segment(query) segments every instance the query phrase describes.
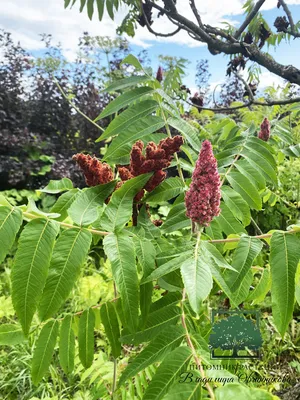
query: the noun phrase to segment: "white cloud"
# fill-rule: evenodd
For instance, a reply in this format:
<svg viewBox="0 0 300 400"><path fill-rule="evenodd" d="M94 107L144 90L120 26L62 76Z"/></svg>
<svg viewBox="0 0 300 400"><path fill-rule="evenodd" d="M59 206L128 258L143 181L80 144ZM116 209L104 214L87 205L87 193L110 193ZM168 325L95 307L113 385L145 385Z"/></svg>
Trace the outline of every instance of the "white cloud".
<svg viewBox="0 0 300 400"><path fill-rule="evenodd" d="M265 70L261 73L260 77L260 81L259 88L262 89L270 86L274 86L276 89L276 87L285 85L285 81L283 79L276 75L266 70Z"/></svg>

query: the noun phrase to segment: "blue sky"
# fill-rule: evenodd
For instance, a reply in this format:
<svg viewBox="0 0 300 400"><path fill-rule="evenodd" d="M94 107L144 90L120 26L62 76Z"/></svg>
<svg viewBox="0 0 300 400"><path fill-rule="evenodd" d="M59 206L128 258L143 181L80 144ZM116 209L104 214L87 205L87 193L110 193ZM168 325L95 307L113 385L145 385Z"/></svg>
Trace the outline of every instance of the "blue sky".
<svg viewBox="0 0 300 400"><path fill-rule="evenodd" d="M39 34L44 33L52 33L55 42L61 41L65 56L70 60L75 58L78 38L84 31L88 31L91 35L114 36L116 28L127 12L123 8L113 22L107 15L100 24L96 19L90 22L85 12L80 14L75 6L72 10L63 10L63 0L42 1L38 0L11 0L7 2L0 2L0 27L11 32L16 40L20 41L25 48L34 54L38 54L42 50ZM195 69L197 60L208 59L212 76L211 83L216 84L225 80L225 72L228 58L221 55L211 56L206 47L195 42L186 33L181 33L169 39L154 38L146 29L139 27L135 37L130 39L133 50L137 52L145 48L147 49L154 68L158 67L158 58L160 54L187 58L190 62L185 82L190 88L195 88ZM237 26L243 20L242 9L245 0L196 0L196 4L203 18L204 23L221 26L221 22L225 20ZM300 68L299 44L300 38L287 43L283 43L274 53L273 48L270 52L278 61L284 64L294 64ZM263 11L264 16L272 27L276 17L284 15L283 11L276 8L277 0L266 0ZM153 27L158 31L168 32L173 29L169 22L163 18L155 19ZM287 0L296 22L300 19L300 0ZM264 70L262 79L264 86L279 83L280 79ZM178 0L177 4L180 12L184 13L189 18L194 18L187 6L189 0Z"/></svg>

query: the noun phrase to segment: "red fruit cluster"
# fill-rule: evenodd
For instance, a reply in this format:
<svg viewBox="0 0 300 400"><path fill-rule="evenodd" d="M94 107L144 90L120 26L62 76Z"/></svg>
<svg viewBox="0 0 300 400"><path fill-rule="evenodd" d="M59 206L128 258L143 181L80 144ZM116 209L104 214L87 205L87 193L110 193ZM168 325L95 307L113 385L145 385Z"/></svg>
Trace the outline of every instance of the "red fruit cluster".
<svg viewBox="0 0 300 400"><path fill-rule="evenodd" d="M285 16L281 17L277 17L274 23L274 25L277 29L277 32L286 32L286 31L289 26L289 22L286 18Z"/></svg>
<svg viewBox="0 0 300 400"><path fill-rule="evenodd" d="M167 173L162 170L169 166L173 157L174 153L179 151L180 147L183 143L183 138L179 135L174 137L161 140L157 146L154 142L149 142L145 149L145 156L143 153L144 145L142 141L137 141L133 146L131 152L129 165L120 167L118 169L120 177L122 181L127 181L127 180L142 174L154 172L153 176L149 180L141 191L136 196L135 201L140 201L144 194L144 189L151 193L165 178Z"/></svg>
<svg viewBox="0 0 300 400"><path fill-rule="evenodd" d="M111 167L107 164L101 162L95 157L91 157L90 155L86 155L81 153L78 153L71 158L75 160L83 172L85 177L86 184L89 186L94 186L107 183L113 180L114 176Z"/></svg>
<svg viewBox="0 0 300 400"><path fill-rule="evenodd" d="M211 143L207 140L205 140L202 145L198 159L192 177L192 182L190 188L186 194L185 201L187 211L186 215L193 221L203 226L208 226L214 217L220 215L220 202L221 196L220 187L221 185L220 178L217 167L217 162L214 156Z"/></svg>
<svg viewBox="0 0 300 400"><path fill-rule="evenodd" d="M203 96L202 96L198 94L200 93L196 92L193 97L190 97L191 102L195 105L201 107L203 107L204 101Z"/></svg>
<svg viewBox="0 0 300 400"><path fill-rule="evenodd" d="M264 141L268 141L270 137L271 129L270 123L268 119L266 118L265 117L262 123L260 128L261 128L259 133L257 137Z"/></svg>

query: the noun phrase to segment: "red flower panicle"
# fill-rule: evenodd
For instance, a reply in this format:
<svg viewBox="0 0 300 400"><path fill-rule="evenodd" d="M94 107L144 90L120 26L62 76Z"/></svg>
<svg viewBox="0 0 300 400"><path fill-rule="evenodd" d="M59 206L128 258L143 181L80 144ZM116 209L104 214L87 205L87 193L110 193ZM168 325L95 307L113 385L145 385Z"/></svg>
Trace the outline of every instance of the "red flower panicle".
<svg viewBox="0 0 300 400"><path fill-rule="evenodd" d="M261 127L259 134L258 133L258 138L264 141L268 141L270 137L271 129L270 123L268 119L266 118L265 117L262 123L260 129Z"/></svg>
<svg viewBox="0 0 300 400"><path fill-rule="evenodd" d="M121 180L124 181L145 173L154 172L153 176L149 180L143 189L135 196L135 201L140 201L144 194L144 190L150 192L156 188L165 178L167 174L162 170L169 166L173 157L174 153L179 151L180 147L183 143L183 138L178 136L161 140L157 146L154 142L149 142L145 149L145 155L143 155L144 144L140 140L135 143L132 148L130 158L130 165L119 167L118 170Z"/></svg>
<svg viewBox="0 0 300 400"><path fill-rule="evenodd" d="M186 215L194 222L198 223L202 226L208 226L214 217L220 215L220 201L221 197L220 186L221 186L220 177L217 168L217 162L214 156L211 143L207 140L205 140L202 145L198 159L192 177L192 182L190 188L186 193L185 200L187 211Z"/></svg>
<svg viewBox="0 0 300 400"><path fill-rule="evenodd" d="M107 183L114 179L113 173L110 166L99 161L96 157L91 157L90 155L86 155L79 153L72 157L77 163L83 172L85 177L86 183L89 186L94 186Z"/></svg>

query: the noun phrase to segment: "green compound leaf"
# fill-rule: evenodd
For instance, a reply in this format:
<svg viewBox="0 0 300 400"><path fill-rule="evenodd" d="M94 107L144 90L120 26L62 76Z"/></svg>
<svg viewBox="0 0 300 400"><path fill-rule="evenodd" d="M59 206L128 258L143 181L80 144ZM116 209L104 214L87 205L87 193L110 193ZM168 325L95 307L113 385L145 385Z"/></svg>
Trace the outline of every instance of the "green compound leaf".
<svg viewBox="0 0 300 400"><path fill-rule="evenodd" d="M162 399L170 387L178 377L182 371L186 368L192 356L192 350L188 347L182 346L169 353L165 358L158 368L144 395L143 400L157 400Z"/></svg>
<svg viewBox="0 0 300 400"><path fill-rule="evenodd" d="M15 345L21 343L25 340L25 337L23 332L21 326L14 324L3 324L1 325L0 326L0 345L6 345L10 346L11 345Z"/></svg>
<svg viewBox="0 0 300 400"><path fill-rule="evenodd" d="M66 375L72 372L74 368L75 346L75 336L73 331L72 326L73 319L71 315L67 315L63 320L61 324L60 332L59 351L59 357L61 366Z"/></svg>
<svg viewBox="0 0 300 400"><path fill-rule="evenodd" d="M48 276L39 307L39 314L42 321L49 318L58 311L60 307L67 298L73 287L80 272L80 269L85 260L92 240L92 236L90 232L77 229L70 229L63 232L59 237L55 245L51 262Z"/></svg>
<svg viewBox="0 0 300 400"><path fill-rule="evenodd" d="M11 208L8 206L0 206L0 264L2 263L13 244L22 223L22 214L20 210L15 208Z"/></svg>
<svg viewBox="0 0 300 400"><path fill-rule="evenodd" d="M120 294L122 301L123 312L126 317L128 327L131 332L135 332L138 325L139 299L139 287L138 276L136 266L134 245L131 238L122 234L114 235L116 234L111 234L106 236L103 242L105 252L111 264L112 272L118 291Z"/></svg>
<svg viewBox="0 0 300 400"><path fill-rule="evenodd" d="M121 352L121 344L119 340L120 338L120 330L116 311L114 306L111 302L107 302L102 305L100 309L100 313L101 321L104 327L106 335L109 341L112 350L112 354L115 359L119 357Z"/></svg>
<svg viewBox="0 0 300 400"><path fill-rule="evenodd" d="M36 346L34 350L32 362L32 368L31 372L33 383L37 386L42 379L44 375L47 371L50 365L54 350L58 333L58 329L59 325L57 321L51 320L46 323L43 327L37 340Z"/></svg>
<svg viewBox="0 0 300 400"><path fill-rule="evenodd" d="M188 296L189 302L193 310L198 313L201 307L202 303L206 298L209 294L212 288L213 282L212 274L207 262L209 259L205 260L197 253L194 257L187 260L181 265L181 272L185 288Z"/></svg>
<svg viewBox="0 0 300 400"><path fill-rule="evenodd" d="M51 213L61 214L60 215L60 217L57 217L56 220L61 221L65 220L67 218L68 214L68 210L78 195L78 189L72 189L62 194L58 199L51 209Z"/></svg>
<svg viewBox="0 0 300 400"><path fill-rule="evenodd" d="M89 368L92 364L94 356L94 338L95 316L94 311L90 308L83 312L79 320L78 333L79 357L82 364L85 368Z"/></svg>
<svg viewBox="0 0 300 400"><path fill-rule="evenodd" d="M28 223L22 232L20 237L16 254L12 270L12 301L18 317L21 323L25 335L28 334L33 316L37 308L46 280L54 243L59 227L56 222L44 219L35 219Z"/></svg>
<svg viewBox="0 0 300 400"><path fill-rule="evenodd" d="M112 121L97 141L100 141L116 135L121 134L122 136L126 135L128 129L131 133L132 131L130 128L133 124L136 125L138 120L142 120L146 116L153 113L159 106L157 102L153 100L145 100L133 105L123 112L118 116L112 120Z"/></svg>
<svg viewBox="0 0 300 400"><path fill-rule="evenodd" d="M117 97L116 99L109 103L99 116L97 117L95 121L99 120L119 111L121 109L126 107L131 104L131 103L152 92L153 92L153 89L149 87L140 87L130 91L126 92Z"/></svg>
<svg viewBox="0 0 300 400"><path fill-rule="evenodd" d="M89 188L78 194L76 200L72 204L68 211L69 215L76 224L83 226L87 226L94 222L98 218L99 214L99 208L103 205L105 200L112 192L116 184L116 180L108 183Z"/></svg>
<svg viewBox="0 0 300 400"><path fill-rule="evenodd" d="M182 193L184 189L184 185L179 177L174 177L165 180L152 191L152 192L148 194L145 200L148 203L158 203L167 201L177 196L181 193Z"/></svg>
<svg viewBox="0 0 300 400"><path fill-rule="evenodd" d="M226 280L231 289L234 294L235 302L238 304L242 303L247 297L249 292L250 286L253 280L253 276L251 271L251 267L255 259L260 253L262 249L263 245L259 239L255 239L250 237L242 237L239 242L234 254L232 262L232 266L238 272L236 273L230 271L227 276Z"/></svg>
<svg viewBox="0 0 300 400"><path fill-rule="evenodd" d="M136 86L137 84L144 83L152 79L145 75L141 76L133 76L118 80L107 87L106 90L108 92L122 90L129 87Z"/></svg>
<svg viewBox="0 0 300 400"><path fill-rule="evenodd" d="M113 232L117 230L121 230L126 224L130 219L132 215L132 205L134 196L140 191L147 182L151 176L151 174L143 174L127 181L117 190L113 194L102 216L100 221L102 228L109 232Z"/></svg>
<svg viewBox="0 0 300 400"><path fill-rule="evenodd" d="M136 375L150 365L156 362L163 360L167 354L178 347L182 341L185 335L184 329L179 326L173 326L165 329L153 339L153 340L142 352L137 355L134 359L128 366L123 373L119 381L118 386L120 386L128 379Z"/></svg>
<svg viewBox="0 0 300 400"><path fill-rule="evenodd" d="M65 191L72 190L73 188L73 184L71 180L67 178L63 178L60 180L50 180L49 184L44 188L37 191L51 194L56 194Z"/></svg>
<svg viewBox="0 0 300 400"><path fill-rule="evenodd" d="M296 236L279 232L275 232L272 236L270 246L271 287L272 307L275 325L283 338L291 319L294 307L295 287L295 277L300 255L300 241Z"/></svg>
<svg viewBox="0 0 300 400"><path fill-rule="evenodd" d="M161 117L149 115L137 120L132 124L126 128L125 132L123 132L116 137L112 142L105 153L104 160L113 163L119 163L124 164L123 159L127 158L131 151L132 146L135 142L144 138L155 132L164 126L164 122ZM124 111L129 113L130 110Z"/></svg>

